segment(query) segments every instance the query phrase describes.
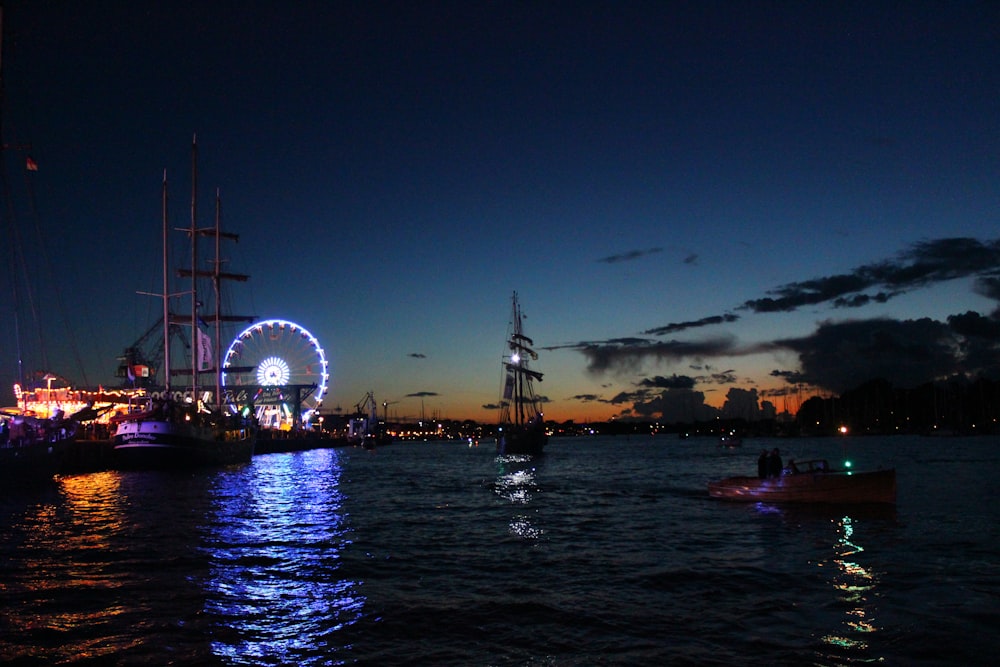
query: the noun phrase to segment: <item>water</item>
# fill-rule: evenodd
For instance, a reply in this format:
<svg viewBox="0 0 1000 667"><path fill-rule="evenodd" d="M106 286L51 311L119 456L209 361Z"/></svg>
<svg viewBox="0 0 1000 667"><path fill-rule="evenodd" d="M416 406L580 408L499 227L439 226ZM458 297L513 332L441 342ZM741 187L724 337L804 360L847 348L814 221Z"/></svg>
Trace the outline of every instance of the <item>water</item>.
<svg viewBox="0 0 1000 667"><path fill-rule="evenodd" d="M1000 619L1000 518L995 481L1000 439L899 439L747 440L741 450L722 450L709 440L662 438L552 440L546 457L497 459L488 443L476 448L454 443L397 444L377 450L337 449L257 456L249 466L195 473L109 472L66 477L48 489L0 495L0 661L14 664L223 665L804 665L992 665ZM794 458L851 456L857 467L896 466L900 496L896 508L783 509L710 500L704 487L708 478L754 472L758 450L777 446Z"/></svg>

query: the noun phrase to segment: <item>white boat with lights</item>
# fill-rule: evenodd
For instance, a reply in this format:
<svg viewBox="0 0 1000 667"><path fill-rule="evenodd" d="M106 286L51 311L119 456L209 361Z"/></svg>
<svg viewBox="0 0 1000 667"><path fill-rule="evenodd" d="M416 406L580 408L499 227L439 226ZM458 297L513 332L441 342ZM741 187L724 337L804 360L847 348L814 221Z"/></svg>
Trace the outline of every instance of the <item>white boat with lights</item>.
<svg viewBox="0 0 1000 667"><path fill-rule="evenodd" d="M131 469L153 469L220 465L249 462L253 455L258 426L248 405L238 411L223 399L220 365L220 334L222 321L249 321L253 318L222 315L219 303L221 283L225 280L245 281L247 276L221 272L220 242L224 239L237 240L237 235L221 231L218 197L214 228L198 228L196 218L197 144L193 141L191 226L183 231L188 235L191 248L191 267L178 271L178 276L190 278L190 289L183 293L190 298L190 314L171 313L167 250L167 180L163 180L163 291L159 296L163 302L164 370L165 391L158 397L148 399L141 409L113 417L116 428L112 439L115 467ZM170 329L172 324L190 327L191 368L173 372L190 375L190 384L184 393L185 400L177 400L170 384ZM199 313L199 279L210 279L214 289L214 314ZM209 237L214 243L214 259L209 259L211 270L199 269L198 237ZM203 375L214 375L214 387L200 389L199 378ZM207 322L214 324L214 339L200 328Z"/></svg>
<svg viewBox="0 0 1000 667"><path fill-rule="evenodd" d="M502 364L503 376L497 439L497 454L523 454L538 455L542 454L548 438L541 409L541 401L534 391L533 381L542 382L542 374L529 368L530 361L537 360L538 354L531 348L535 343L523 333L523 316L516 291L512 298L512 316L508 327L507 346Z"/></svg>
<svg viewBox="0 0 1000 667"><path fill-rule="evenodd" d="M826 460L817 459L792 463L782 471L780 476L767 478L740 476L709 482L708 491L711 497L731 501L785 503L818 503L841 504L870 503L896 503L896 478L894 469L881 469L870 471L858 471L830 468Z"/></svg>

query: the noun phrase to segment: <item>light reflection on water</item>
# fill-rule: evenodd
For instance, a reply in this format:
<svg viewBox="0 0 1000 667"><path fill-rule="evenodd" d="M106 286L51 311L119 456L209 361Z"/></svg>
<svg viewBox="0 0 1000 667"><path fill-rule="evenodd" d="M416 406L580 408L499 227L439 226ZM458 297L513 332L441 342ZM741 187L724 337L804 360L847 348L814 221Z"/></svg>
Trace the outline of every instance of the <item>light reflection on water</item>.
<svg viewBox="0 0 1000 667"><path fill-rule="evenodd" d="M499 497L508 501L511 505L527 507L538 490L533 456L528 455L498 455L496 458L498 470L494 490ZM545 533L537 524L535 513L528 514L523 510L512 515L509 522L509 533L522 539L533 540L539 539Z"/></svg>
<svg viewBox="0 0 1000 667"><path fill-rule="evenodd" d="M212 652L235 663L256 664L266 660L306 665L320 656L310 655L325 644L322 636L335 643L331 634L358 621L366 600L359 592L360 582L339 576L341 552L350 542L339 484L342 470L337 450L317 450L297 456L258 456L251 470L220 476L211 491L215 517L205 528L204 549L212 566L206 585L206 610L219 625L218 639L212 643Z"/></svg>
<svg viewBox="0 0 1000 667"><path fill-rule="evenodd" d="M834 547L835 557L831 560L837 568L832 578L832 584L837 593L839 601L845 606L843 625L845 632L828 634L822 638L823 642L835 647L864 651L869 648L870 639L869 635L879 630L875 620L878 578L872 569L861 564L857 558L865 550L857 541L855 522L850 516L844 516L837 523L839 537Z"/></svg>
<svg viewBox="0 0 1000 667"><path fill-rule="evenodd" d="M798 638L812 644L815 665L838 665L887 661L881 653L888 639L878 618L885 594L879 564L885 560L884 537L898 530L896 508L890 505L782 505L756 503L752 513L768 521L775 517L783 523L782 533L793 539L784 546L790 553L805 549L818 549L816 556L806 559L813 572L802 570L782 587L786 603L798 609L804 630L809 629ZM808 606L803 603L810 597L813 601Z"/></svg>
<svg viewBox="0 0 1000 667"><path fill-rule="evenodd" d="M31 597L30 603L17 605L9 617L5 611L3 618L28 644L33 637L62 634L72 638L56 654L65 660L76 656L97 659L114 655L121 647L113 642L98 643L73 634L75 628L113 622L128 610L115 593L123 584L122 577L108 564L115 551L113 536L125 528L127 499L120 492L120 477L114 473L100 473L91 475L66 477L61 480L62 505L43 503L32 506L20 525L24 538L22 549L26 553L51 554L53 544L61 545L66 556L62 558L37 557L22 564L24 574L8 572L1 589L8 591L22 587ZM86 594L89 604L79 604L80 594Z"/></svg>
<svg viewBox="0 0 1000 667"><path fill-rule="evenodd" d="M258 456L247 466L191 473L109 473L63 479L51 488L13 496L0 493L0 662L27 664L485 664L776 665L936 664L949 667L986 663L996 644L998 572L996 561L998 504L983 501L999 464L997 439L866 439L852 444L872 462L882 458L897 466L902 483L896 508L760 506L727 503L707 498L705 481L754 465L754 452L742 459L708 441L593 439L554 442L544 458L496 458L494 452L446 443L399 444L372 452L352 449ZM772 444L832 457L842 444L802 440Z"/></svg>

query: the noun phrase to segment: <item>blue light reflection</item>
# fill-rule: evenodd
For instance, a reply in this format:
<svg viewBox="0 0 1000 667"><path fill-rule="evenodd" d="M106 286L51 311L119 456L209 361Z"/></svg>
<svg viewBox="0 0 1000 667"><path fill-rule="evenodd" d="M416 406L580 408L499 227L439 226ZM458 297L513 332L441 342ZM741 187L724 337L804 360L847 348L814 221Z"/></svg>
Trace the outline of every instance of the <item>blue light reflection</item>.
<svg viewBox="0 0 1000 667"><path fill-rule="evenodd" d="M215 515L207 529L204 543L211 570L206 586L205 612L213 617L216 638L211 645L214 653L235 664L327 664L332 654L345 647L335 633L359 620L366 600L358 593L361 583L340 577L340 555L350 541L339 484L341 475L340 452L332 449L258 456L251 466L222 473L212 490Z"/></svg>

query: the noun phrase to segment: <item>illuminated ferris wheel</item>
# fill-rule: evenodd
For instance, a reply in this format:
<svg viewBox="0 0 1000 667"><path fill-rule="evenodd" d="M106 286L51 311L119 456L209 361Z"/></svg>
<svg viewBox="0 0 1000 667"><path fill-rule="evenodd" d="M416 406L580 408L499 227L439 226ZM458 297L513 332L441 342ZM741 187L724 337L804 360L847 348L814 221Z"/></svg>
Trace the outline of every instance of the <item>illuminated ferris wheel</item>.
<svg viewBox="0 0 1000 667"><path fill-rule="evenodd" d="M225 388L264 388L258 394L268 393L268 401L253 399L260 425L266 428L288 427L296 422L295 403L299 403L298 421L303 424L308 423L319 408L327 389L328 375L328 362L318 340L305 328L293 322L279 319L272 319L250 325L234 339L224 356L222 383Z"/></svg>

